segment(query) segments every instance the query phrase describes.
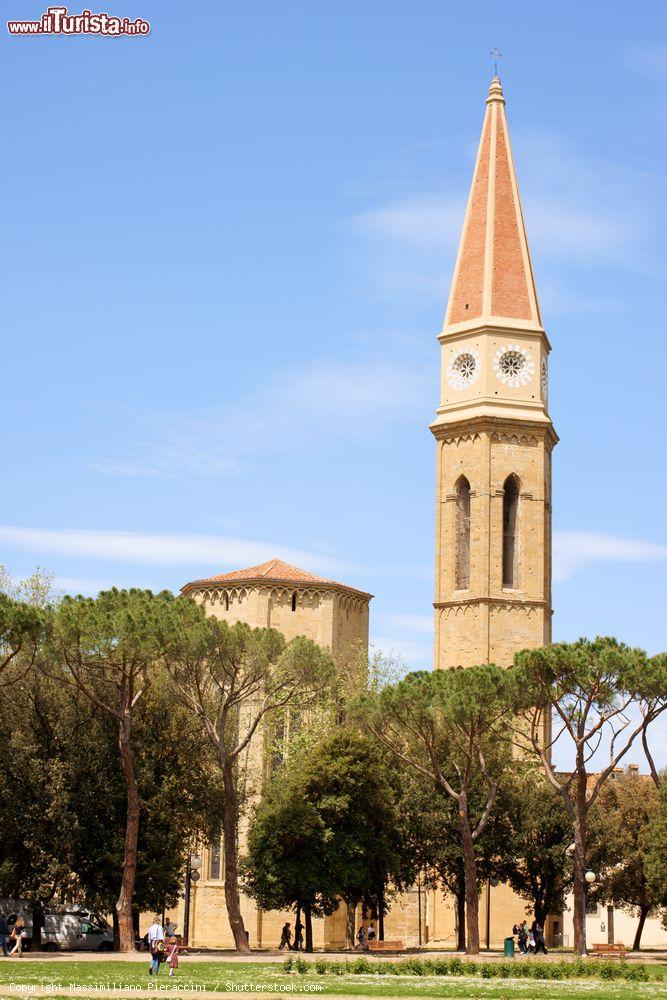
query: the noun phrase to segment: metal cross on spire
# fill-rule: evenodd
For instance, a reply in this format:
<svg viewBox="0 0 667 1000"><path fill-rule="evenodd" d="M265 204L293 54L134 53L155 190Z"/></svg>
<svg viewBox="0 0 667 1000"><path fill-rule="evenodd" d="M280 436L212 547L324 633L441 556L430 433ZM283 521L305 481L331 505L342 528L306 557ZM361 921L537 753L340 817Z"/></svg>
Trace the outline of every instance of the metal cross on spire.
<svg viewBox="0 0 667 1000"><path fill-rule="evenodd" d="M494 61L494 75L497 76L498 74L498 58L502 57L502 53L498 49L496 46L490 53L490 54Z"/></svg>

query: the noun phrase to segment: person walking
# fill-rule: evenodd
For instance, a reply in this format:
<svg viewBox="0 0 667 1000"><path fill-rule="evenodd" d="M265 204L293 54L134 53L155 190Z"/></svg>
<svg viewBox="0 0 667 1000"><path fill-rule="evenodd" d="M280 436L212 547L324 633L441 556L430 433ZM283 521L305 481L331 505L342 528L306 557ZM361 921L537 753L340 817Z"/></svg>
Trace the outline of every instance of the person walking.
<svg viewBox="0 0 667 1000"><path fill-rule="evenodd" d="M18 958L22 957L22 952L25 929L25 920L21 912L19 913L14 924L11 936L16 941L10 953L12 955L17 954Z"/></svg>
<svg viewBox="0 0 667 1000"><path fill-rule="evenodd" d="M376 940L376 932L374 927L374 923L371 921L368 928L367 935L367 940L369 943Z"/></svg>
<svg viewBox="0 0 667 1000"><path fill-rule="evenodd" d="M178 966L179 962L179 947L177 941L174 941L167 946L166 960L169 967L169 977L173 977Z"/></svg>
<svg viewBox="0 0 667 1000"><path fill-rule="evenodd" d="M363 925L361 925L358 930L357 935L357 945L360 950L364 948L365 935L365 931Z"/></svg>
<svg viewBox="0 0 667 1000"><path fill-rule="evenodd" d="M547 956L547 950L545 945L544 930L542 925L537 921L535 921L533 934L535 943L534 953L536 954L541 950Z"/></svg>
<svg viewBox="0 0 667 1000"><path fill-rule="evenodd" d="M295 924L294 937L294 943L293 950L298 951L302 949L303 941L303 933L304 927L299 918L298 917Z"/></svg>
<svg viewBox="0 0 667 1000"><path fill-rule="evenodd" d="M291 924L287 921L283 926L279 946L279 950L283 950L285 947L289 950L291 950L291 939L292 935L291 930Z"/></svg>
<svg viewBox="0 0 667 1000"><path fill-rule="evenodd" d="M7 942L7 937L10 932L5 913L0 911L0 940L2 948L3 957L8 957Z"/></svg>
<svg viewBox="0 0 667 1000"><path fill-rule="evenodd" d="M151 956L149 967L149 975L159 975L160 958L164 948L164 931L160 921L159 916L156 916L153 923L148 930L148 945Z"/></svg>
<svg viewBox="0 0 667 1000"><path fill-rule="evenodd" d="M165 940L168 940L174 936L176 932L177 928L177 924L172 923L168 916L164 925L164 930Z"/></svg>
<svg viewBox="0 0 667 1000"><path fill-rule="evenodd" d="M526 926L526 920L524 920L514 929L517 935L519 951L523 954L527 954L527 950L528 934Z"/></svg>

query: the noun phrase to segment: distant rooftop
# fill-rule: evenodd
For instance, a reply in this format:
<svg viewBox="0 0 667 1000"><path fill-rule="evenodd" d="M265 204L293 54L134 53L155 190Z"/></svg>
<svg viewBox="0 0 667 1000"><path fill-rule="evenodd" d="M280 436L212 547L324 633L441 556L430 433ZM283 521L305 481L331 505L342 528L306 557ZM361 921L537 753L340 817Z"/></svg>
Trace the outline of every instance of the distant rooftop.
<svg viewBox="0 0 667 1000"><path fill-rule="evenodd" d="M181 588L181 592L186 594L196 590L232 583L276 582L277 583L311 585L319 587L338 588L353 592L367 599L371 599L373 595L356 589L340 582L318 576L279 559L273 559L264 563L247 568L189 582Z"/></svg>

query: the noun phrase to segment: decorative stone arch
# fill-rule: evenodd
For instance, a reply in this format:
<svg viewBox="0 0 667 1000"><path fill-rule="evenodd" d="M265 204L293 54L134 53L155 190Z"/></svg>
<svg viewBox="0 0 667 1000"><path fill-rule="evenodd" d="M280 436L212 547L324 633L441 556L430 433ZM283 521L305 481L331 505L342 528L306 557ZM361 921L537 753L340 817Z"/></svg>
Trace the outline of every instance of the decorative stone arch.
<svg viewBox="0 0 667 1000"><path fill-rule="evenodd" d="M456 520L455 531L456 540L455 569L455 585L457 590L467 590L470 586L471 524L471 487L468 478L462 474L455 483L456 511L455 516Z"/></svg>
<svg viewBox="0 0 667 1000"><path fill-rule="evenodd" d="M521 483L519 478L515 473L511 473L505 480L503 486L502 529L502 584L504 589L519 589L520 542L520 509Z"/></svg>

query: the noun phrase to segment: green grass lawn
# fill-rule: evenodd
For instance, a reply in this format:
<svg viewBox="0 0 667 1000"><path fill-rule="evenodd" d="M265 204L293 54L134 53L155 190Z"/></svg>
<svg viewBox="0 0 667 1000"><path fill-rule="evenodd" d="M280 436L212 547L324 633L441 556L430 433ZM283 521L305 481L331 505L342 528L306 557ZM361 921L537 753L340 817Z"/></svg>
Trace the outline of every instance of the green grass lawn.
<svg viewBox="0 0 667 1000"><path fill-rule="evenodd" d="M148 976L148 963L105 961L94 962L9 960L0 962L0 989L13 995L31 995L25 987L36 986L35 994L46 1000L50 990L57 986L76 989L81 997L103 995L103 988L178 986L181 990L227 992L236 990L265 988L267 992L333 996L453 998L523 998L527 1000L558 1000L570 997L594 998L598 1000L632 1000L639 998L667 997L667 968L660 966L649 967L650 981L645 983L619 981L605 982L593 979L558 981L522 980L463 976L459 977L423 975L330 974L316 975L314 967L305 973L286 973L281 963L189 962L186 956L182 961L176 977L169 982L167 971L163 966L157 980ZM91 994L86 994L85 986L91 986Z"/></svg>

